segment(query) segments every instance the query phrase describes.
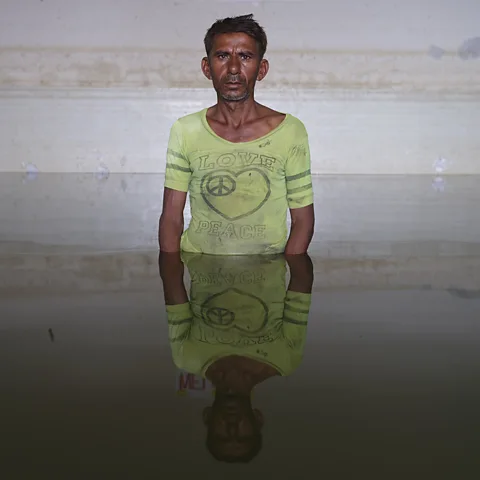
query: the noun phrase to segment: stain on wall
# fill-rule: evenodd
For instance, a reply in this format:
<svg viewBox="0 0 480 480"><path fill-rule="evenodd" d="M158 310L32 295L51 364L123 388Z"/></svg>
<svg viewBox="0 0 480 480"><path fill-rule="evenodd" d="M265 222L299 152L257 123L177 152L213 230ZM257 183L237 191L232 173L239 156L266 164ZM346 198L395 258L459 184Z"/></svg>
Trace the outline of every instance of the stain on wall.
<svg viewBox="0 0 480 480"><path fill-rule="evenodd" d="M429 47L428 54L428 55L432 57L432 58L439 59L443 58L446 52L445 51L443 48L433 45Z"/></svg>
<svg viewBox="0 0 480 480"><path fill-rule="evenodd" d="M461 58L465 60L470 59L475 59L480 58L480 37L473 37L475 38L470 38L464 41L460 47L459 46L458 54Z"/></svg>
<svg viewBox="0 0 480 480"><path fill-rule="evenodd" d="M360 89L408 92L480 93L480 62L462 62L455 52L447 52L438 47L433 47L427 52L397 52L367 51L360 52L330 51L270 51L267 56L271 65L268 75L258 88L331 89ZM174 52L155 49L134 50L108 49L58 48L0 48L0 87L30 87L77 88L81 87L108 88L130 87L181 88L210 88L210 84L201 73L200 61L204 53L200 50L192 51L183 50ZM462 52L471 57L476 54L477 43L471 41Z"/></svg>

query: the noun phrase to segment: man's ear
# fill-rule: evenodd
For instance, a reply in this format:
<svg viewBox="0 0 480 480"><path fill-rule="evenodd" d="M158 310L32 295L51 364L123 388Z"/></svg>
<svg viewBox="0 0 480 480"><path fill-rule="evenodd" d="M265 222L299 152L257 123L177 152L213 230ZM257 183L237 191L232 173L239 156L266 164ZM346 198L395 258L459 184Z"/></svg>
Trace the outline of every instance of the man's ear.
<svg viewBox="0 0 480 480"><path fill-rule="evenodd" d="M257 81L262 81L265 77L267 74L269 70L269 64L268 60L264 59L262 59L260 63L259 70L257 76Z"/></svg>
<svg viewBox="0 0 480 480"><path fill-rule="evenodd" d="M264 417L261 411L257 409L255 409L253 410L259 429L260 429L263 427L264 423Z"/></svg>
<svg viewBox="0 0 480 480"><path fill-rule="evenodd" d="M202 60L201 64L201 68L203 73L207 79L211 80L212 78L211 74L209 61L208 57L204 57Z"/></svg>

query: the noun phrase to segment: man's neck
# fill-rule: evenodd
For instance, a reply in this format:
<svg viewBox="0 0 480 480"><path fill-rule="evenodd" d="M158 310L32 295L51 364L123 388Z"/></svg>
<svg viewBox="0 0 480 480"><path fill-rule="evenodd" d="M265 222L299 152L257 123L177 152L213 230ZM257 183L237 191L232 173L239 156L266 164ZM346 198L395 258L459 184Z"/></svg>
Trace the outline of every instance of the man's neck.
<svg viewBox="0 0 480 480"><path fill-rule="evenodd" d="M273 376L279 375L279 372L271 366L263 363L256 360L240 356L228 356L220 359L213 363L208 369L205 376L212 382L218 392L224 394L234 394L242 396L249 396L255 386Z"/></svg>
<svg viewBox="0 0 480 480"><path fill-rule="evenodd" d="M258 118L258 105L253 96L244 101L229 102L222 99L218 99L217 103L213 109L211 116L214 120L218 121L232 127L237 128L248 122Z"/></svg>

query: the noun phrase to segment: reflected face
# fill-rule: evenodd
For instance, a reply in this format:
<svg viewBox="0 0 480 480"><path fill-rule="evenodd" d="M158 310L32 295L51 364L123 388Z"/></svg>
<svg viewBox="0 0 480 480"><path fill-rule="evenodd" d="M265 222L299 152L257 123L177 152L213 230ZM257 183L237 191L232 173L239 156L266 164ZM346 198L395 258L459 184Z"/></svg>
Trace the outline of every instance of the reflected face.
<svg viewBox="0 0 480 480"><path fill-rule="evenodd" d="M241 397L233 396L215 400L213 407L207 407L204 412L204 421L208 429L208 436L207 443L212 454L218 459L229 461L240 460L245 457L248 457L251 452L257 450L258 445L261 440L260 433L263 423L263 419L261 413L257 410L252 410L249 400Z"/></svg>
<svg viewBox="0 0 480 480"><path fill-rule="evenodd" d="M256 81L261 81L268 72L268 61L260 58L256 41L250 36L243 33L232 33L230 34L220 34L215 36L212 50L209 57L202 60L202 70L206 77L211 80L219 98L229 102L239 102L247 99L253 95Z"/></svg>

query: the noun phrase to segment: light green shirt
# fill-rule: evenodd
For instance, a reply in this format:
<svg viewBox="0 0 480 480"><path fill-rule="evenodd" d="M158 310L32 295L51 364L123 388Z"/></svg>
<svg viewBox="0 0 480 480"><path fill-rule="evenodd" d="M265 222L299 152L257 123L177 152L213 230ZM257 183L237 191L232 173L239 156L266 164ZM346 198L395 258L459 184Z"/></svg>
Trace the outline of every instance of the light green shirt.
<svg viewBox="0 0 480 480"><path fill-rule="evenodd" d="M216 256L196 254L182 254L191 279L190 303L167 306L169 336L174 364L180 369L190 373L204 376L209 366L222 357L233 355L245 356L273 366L282 375L290 375L301 363L306 336L307 323L311 300L311 294L286 291L286 264L283 256Z"/></svg>
<svg viewBox="0 0 480 480"><path fill-rule="evenodd" d="M182 251L223 255L258 254L274 254L283 252L287 241L287 230L286 217L288 208L301 208L314 203L310 167L310 153L307 133L303 123L292 115L288 115L279 126L266 135L254 141L234 143L219 137L210 127L206 118L207 108L199 112L181 118L175 122L171 129L168 147L165 180L165 187L189 193L191 213L191 222L181 238Z"/></svg>

